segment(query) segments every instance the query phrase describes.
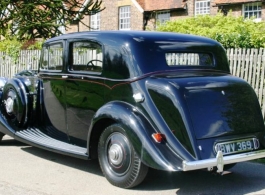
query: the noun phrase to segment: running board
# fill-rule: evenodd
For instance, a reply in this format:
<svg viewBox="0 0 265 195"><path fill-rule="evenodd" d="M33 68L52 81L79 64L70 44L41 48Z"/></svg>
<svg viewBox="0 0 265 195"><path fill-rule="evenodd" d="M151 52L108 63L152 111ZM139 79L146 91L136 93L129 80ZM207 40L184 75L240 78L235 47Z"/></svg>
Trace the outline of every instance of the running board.
<svg viewBox="0 0 265 195"><path fill-rule="evenodd" d="M85 148L66 143L55 139L45 134L40 130L36 128L29 128L27 129L15 132L15 135L20 141L28 143L28 144L48 150L59 153L76 157L84 159L88 159L87 150L87 148Z"/></svg>

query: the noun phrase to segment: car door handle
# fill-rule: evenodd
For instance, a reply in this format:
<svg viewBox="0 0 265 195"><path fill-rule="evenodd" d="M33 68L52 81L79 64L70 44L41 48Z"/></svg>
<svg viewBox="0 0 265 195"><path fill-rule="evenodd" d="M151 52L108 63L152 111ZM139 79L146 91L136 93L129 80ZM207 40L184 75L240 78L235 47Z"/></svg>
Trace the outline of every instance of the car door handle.
<svg viewBox="0 0 265 195"><path fill-rule="evenodd" d="M66 78L65 79L69 77L67 75L63 75L62 78Z"/></svg>

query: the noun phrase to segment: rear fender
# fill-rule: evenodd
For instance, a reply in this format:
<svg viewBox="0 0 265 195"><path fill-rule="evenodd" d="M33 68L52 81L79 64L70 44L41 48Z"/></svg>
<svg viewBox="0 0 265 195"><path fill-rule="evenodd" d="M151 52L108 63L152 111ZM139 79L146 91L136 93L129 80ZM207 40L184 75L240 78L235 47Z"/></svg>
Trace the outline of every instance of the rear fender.
<svg viewBox="0 0 265 195"><path fill-rule="evenodd" d="M98 110L94 117L93 122L88 134L88 149L91 142L90 138L93 131L97 131L93 128L96 123L103 122L104 119L110 119L118 123L123 127L130 142L143 163L150 167L162 170L173 170L177 171L179 169L176 167L181 167L182 160L180 157L173 153L171 149L164 143L156 143L152 138L152 134L156 132L155 128L150 123L137 108L127 103L118 101L114 101L108 103L102 107Z"/></svg>

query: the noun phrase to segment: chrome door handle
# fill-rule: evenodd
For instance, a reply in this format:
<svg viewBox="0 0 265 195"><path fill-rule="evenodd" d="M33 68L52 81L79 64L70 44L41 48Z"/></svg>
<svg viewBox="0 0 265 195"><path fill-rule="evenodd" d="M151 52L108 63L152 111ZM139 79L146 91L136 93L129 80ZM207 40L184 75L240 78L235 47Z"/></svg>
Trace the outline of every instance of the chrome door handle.
<svg viewBox="0 0 265 195"><path fill-rule="evenodd" d="M68 76L67 75L63 75L62 78L68 78Z"/></svg>

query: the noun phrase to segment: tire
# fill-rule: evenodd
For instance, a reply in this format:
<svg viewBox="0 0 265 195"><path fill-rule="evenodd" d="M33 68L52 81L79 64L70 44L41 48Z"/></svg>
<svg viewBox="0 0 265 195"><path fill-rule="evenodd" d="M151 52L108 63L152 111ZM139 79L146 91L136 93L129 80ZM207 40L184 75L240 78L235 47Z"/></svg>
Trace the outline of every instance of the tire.
<svg viewBox="0 0 265 195"><path fill-rule="evenodd" d="M142 163L128 139L124 129L118 124L113 124L105 129L101 135L99 140L98 149L98 153L99 163L102 171L105 176L110 183L115 186L123 188L130 188L134 187L142 182L147 174L148 170L148 167Z"/></svg>
<svg viewBox="0 0 265 195"><path fill-rule="evenodd" d="M9 123L11 123L18 127L23 127L27 123L28 117L28 100L27 96L26 87L20 80L16 79L12 79L8 81L4 87L2 95L2 106L3 112L5 116Z"/></svg>

